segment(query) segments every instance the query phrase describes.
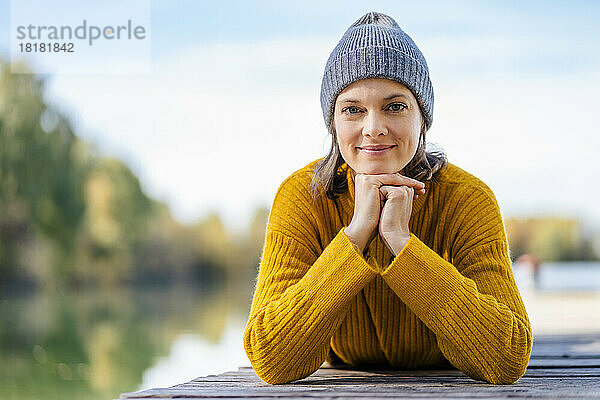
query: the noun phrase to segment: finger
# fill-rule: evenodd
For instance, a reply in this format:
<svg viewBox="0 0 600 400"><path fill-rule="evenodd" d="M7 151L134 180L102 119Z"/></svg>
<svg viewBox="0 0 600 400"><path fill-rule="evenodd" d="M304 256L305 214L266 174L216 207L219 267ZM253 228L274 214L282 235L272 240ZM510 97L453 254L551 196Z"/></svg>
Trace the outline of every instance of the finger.
<svg viewBox="0 0 600 400"><path fill-rule="evenodd" d="M425 188L419 189L414 188L406 185L394 186L396 185L383 185L379 187L380 191L385 194L392 190L403 187L412 189L416 195L417 194L421 195L425 194Z"/></svg>
<svg viewBox="0 0 600 400"><path fill-rule="evenodd" d="M420 192L409 186L404 185L400 186L384 185L379 188L380 193L382 193L385 198L389 198L394 193L398 192L400 196L404 195L408 195L412 197L419 194Z"/></svg>
<svg viewBox="0 0 600 400"><path fill-rule="evenodd" d="M426 184L420 181L403 175L399 173L389 174L360 174L360 173L356 175L355 179L358 183L360 180L362 184L369 183L378 187L385 185L402 186L402 185L414 187L416 189L424 189Z"/></svg>
<svg viewBox="0 0 600 400"><path fill-rule="evenodd" d="M387 174L373 175L381 185L406 186L415 187L413 188L420 189L425 188L425 184L422 182L412 178L397 173L395 174Z"/></svg>
<svg viewBox="0 0 600 400"><path fill-rule="evenodd" d="M405 185L418 189L425 188L425 183L415 179L406 176L401 174L402 173L398 173L394 174L391 174L401 179L402 181L407 182Z"/></svg>

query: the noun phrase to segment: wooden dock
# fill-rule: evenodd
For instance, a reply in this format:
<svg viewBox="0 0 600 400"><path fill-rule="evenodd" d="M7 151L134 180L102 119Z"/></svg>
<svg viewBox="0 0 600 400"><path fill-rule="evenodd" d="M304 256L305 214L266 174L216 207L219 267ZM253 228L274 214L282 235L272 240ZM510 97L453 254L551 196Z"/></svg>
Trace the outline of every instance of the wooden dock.
<svg viewBox="0 0 600 400"><path fill-rule="evenodd" d="M197 378L189 382L167 388L159 388L122 394L120 399L216 399L241 398L264 399L283 398L287 399L308 398L347 399L404 398L476 398L480 399L509 398L570 399L600 399L600 333L587 335L535 336L530 364L524 376L512 385L493 385L472 379L456 369L402 370L364 370L332 368L327 362L317 371L309 377L285 385L270 385L260 380L251 367L241 367L237 371Z"/></svg>

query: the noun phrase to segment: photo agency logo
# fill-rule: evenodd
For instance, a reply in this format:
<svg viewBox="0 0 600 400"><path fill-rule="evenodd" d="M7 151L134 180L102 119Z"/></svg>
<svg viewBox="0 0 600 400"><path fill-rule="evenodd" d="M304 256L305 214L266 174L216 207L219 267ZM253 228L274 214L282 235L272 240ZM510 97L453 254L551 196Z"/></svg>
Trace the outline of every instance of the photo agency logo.
<svg viewBox="0 0 600 400"><path fill-rule="evenodd" d="M41 41L39 48L47 42L54 42L54 46L50 46L57 48L60 41L65 42L71 42L74 40L86 40L90 46L99 39L114 40L127 39L129 40L134 39L141 40L146 39L146 27L138 25L132 28L132 21L128 20L126 25L107 26L101 27L94 25L88 25L87 20L83 19L83 24L74 28L68 25L58 26L42 26L29 24L28 26L17 26L17 39L31 44L32 43L37 44L36 41ZM23 42L19 44L23 48ZM72 47L69 51L73 51Z"/></svg>
<svg viewBox="0 0 600 400"><path fill-rule="evenodd" d="M59 4L34 0L11 0L11 72L16 73L150 73L150 0L138 0L123 2L103 2L83 4L68 0L58 0Z"/></svg>

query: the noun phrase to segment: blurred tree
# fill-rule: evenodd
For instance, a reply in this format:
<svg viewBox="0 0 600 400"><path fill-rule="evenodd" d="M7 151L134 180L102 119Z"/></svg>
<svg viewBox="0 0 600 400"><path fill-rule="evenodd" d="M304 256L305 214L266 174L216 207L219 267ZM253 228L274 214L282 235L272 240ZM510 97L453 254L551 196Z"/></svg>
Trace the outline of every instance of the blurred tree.
<svg viewBox="0 0 600 400"><path fill-rule="evenodd" d="M195 274L201 279L214 279L216 274L223 278L231 268L233 260L232 255L232 246L237 246L230 238L228 233L219 215L215 212L210 212L199 222L190 226L190 234L193 236L195 252L199 255L199 261L195 268ZM222 276L219 272L219 266L224 267L221 270Z"/></svg>
<svg viewBox="0 0 600 400"><path fill-rule="evenodd" d="M0 279L14 277L21 266L17 255L19 246L39 233L53 243L53 258L50 262L53 276L65 275L66 258L72 252L75 238L84 213L83 184L86 174L85 160L78 158L78 143L68 121L48 107L43 98L44 82L30 74L10 74L7 64L0 60L0 152L0 237Z"/></svg>
<svg viewBox="0 0 600 400"><path fill-rule="evenodd" d="M84 216L84 222L79 232L74 254L72 277L79 281L113 283L123 280L132 280L136 274L135 251L146 239L148 221L152 219L155 209L154 202L143 193L138 178L119 160L112 158L95 159L84 184L86 206Z"/></svg>
<svg viewBox="0 0 600 400"><path fill-rule="evenodd" d="M234 258L233 267L235 271L235 276L242 281L247 283L256 277L264 244L267 222L269 211L268 207L260 206L255 209L252 217L246 231L237 236L235 240L237 244L235 252L232 256Z"/></svg>
<svg viewBox="0 0 600 400"><path fill-rule="evenodd" d="M146 196L138 179L125 164L114 158L100 157L94 147L83 142L76 137L67 119L44 101L44 81L31 74L10 74L7 64L0 60L0 217L0 283L16 279L28 279L34 282L109 283L136 280L160 280L194 278L208 282L222 276L232 261L232 243L218 215L214 213L192 226L185 226L175 221L165 205Z"/></svg>
<svg viewBox="0 0 600 400"><path fill-rule="evenodd" d="M583 235L582 222L577 219L551 216L553 217L506 218L505 222L513 261L519 256L526 253L534 254L543 261L559 261L592 260L597 259L593 252L592 237Z"/></svg>

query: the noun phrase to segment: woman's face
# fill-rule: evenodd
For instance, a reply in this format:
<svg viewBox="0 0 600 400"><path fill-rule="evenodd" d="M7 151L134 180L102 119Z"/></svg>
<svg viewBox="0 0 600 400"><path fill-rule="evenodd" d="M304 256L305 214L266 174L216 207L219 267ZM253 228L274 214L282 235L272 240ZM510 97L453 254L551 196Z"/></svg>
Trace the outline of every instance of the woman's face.
<svg viewBox="0 0 600 400"><path fill-rule="evenodd" d="M336 98L333 123L342 156L351 169L353 177L356 173L377 174L401 172L413 157L417 149L422 120L418 103L410 90L400 83L384 78L369 78L354 82L344 89Z"/></svg>

